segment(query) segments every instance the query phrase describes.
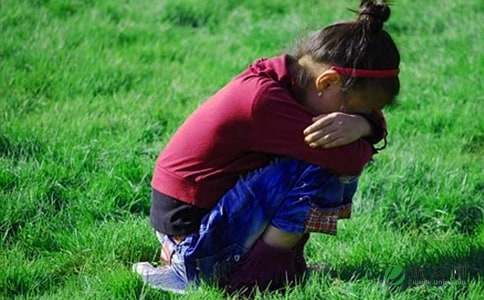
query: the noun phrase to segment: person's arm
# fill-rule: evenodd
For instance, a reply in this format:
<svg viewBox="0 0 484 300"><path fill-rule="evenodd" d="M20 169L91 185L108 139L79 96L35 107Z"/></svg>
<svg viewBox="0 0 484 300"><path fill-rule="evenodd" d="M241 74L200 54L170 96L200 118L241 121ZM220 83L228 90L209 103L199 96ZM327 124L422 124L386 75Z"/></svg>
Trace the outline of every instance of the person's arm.
<svg viewBox="0 0 484 300"><path fill-rule="evenodd" d="M367 140L370 144L376 144L381 140L386 138L386 123L383 115L381 111L374 111L376 112L365 114L349 114L337 112L329 114L323 114L313 118L313 122L309 127L304 130L305 138L306 142L312 147L317 147L330 148L348 144L360 138Z"/></svg>
<svg viewBox="0 0 484 300"><path fill-rule="evenodd" d="M256 98L252 106L251 137L251 143L250 150L254 151L284 155L309 162L328 169L339 175L356 175L360 174L367 162L371 159L373 152L371 145L363 139L359 139L349 144L333 148L312 148L305 142L303 130L312 124L313 115L293 99L284 88L276 84L270 83L264 87Z"/></svg>

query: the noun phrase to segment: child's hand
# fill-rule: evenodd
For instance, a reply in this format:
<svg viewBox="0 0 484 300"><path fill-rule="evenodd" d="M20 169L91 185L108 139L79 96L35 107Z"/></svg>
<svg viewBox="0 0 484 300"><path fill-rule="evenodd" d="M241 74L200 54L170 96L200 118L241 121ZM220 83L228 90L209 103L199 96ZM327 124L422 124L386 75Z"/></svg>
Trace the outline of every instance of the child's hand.
<svg viewBox="0 0 484 300"><path fill-rule="evenodd" d="M305 140L311 148L321 147L326 148L330 148L345 145L354 142L360 138L371 134L371 127L367 120L363 116L347 114L339 112L335 112L333 113L320 115L314 118L313 119L313 124L309 126L304 130Z"/></svg>

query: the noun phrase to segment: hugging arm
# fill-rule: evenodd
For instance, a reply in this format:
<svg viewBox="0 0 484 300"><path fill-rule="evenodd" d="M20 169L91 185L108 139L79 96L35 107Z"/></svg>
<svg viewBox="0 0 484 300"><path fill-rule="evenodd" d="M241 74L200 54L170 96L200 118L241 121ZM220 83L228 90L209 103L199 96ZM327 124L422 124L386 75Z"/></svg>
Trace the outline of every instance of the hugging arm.
<svg viewBox="0 0 484 300"><path fill-rule="evenodd" d="M372 156L373 152L372 145L363 139L358 139L348 144L332 148L312 148L305 142L303 130L313 123L313 115L294 99L279 85L268 83L253 103L250 136L251 134L251 145L250 150L288 156L297 159L309 162L330 170L338 175L359 175Z"/></svg>
<svg viewBox="0 0 484 300"><path fill-rule="evenodd" d="M340 112L336 112L328 114L323 114L313 118L313 123L304 130L305 140L311 147L317 147L330 148L348 144L362 137L371 144L375 144L386 138L386 123L383 115L381 111L375 111L367 114L348 114Z"/></svg>

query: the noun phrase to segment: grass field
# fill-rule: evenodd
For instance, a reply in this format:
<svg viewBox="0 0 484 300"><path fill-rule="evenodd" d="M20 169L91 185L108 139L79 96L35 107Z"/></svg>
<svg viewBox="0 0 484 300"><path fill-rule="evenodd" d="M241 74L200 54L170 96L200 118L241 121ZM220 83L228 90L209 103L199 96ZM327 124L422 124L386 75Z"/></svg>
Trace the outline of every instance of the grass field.
<svg viewBox="0 0 484 300"><path fill-rule="evenodd" d="M159 247L148 223L151 172L157 155L172 134L190 112L258 57L276 55L289 50L297 38L337 20L354 18L346 8L356 8L358 1L327 1L253 0L249 1L59 0L1 0L0 5L0 297L24 299L173 299L179 297L147 288L130 269L132 262L156 259ZM311 263L324 263L327 269L311 277L306 283L280 294L259 293L256 298L281 299L484 299L484 293L484 99L483 94L484 50L484 3L478 0L428 1L394 0L393 14L387 27L398 43L402 54L401 76L402 88L399 104L386 110L390 130L389 145L364 172L356 199L353 219L340 223L337 237L313 236L306 253ZM215 299L225 297L219 289L205 285L189 294L188 299Z"/></svg>

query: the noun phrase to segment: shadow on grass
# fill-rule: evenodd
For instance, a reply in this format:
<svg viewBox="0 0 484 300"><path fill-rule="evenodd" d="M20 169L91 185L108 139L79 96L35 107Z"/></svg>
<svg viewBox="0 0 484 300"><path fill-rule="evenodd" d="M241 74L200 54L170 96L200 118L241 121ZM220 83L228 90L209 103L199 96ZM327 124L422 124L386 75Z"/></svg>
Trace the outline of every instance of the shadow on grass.
<svg viewBox="0 0 484 300"><path fill-rule="evenodd" d="M325 265L315 265L310 267L313 273L323 273L335 278L346 281L364 278L372 280L384 281L398 289L405 289L420 285L430 285L437 286L442 285L449 281L453 281L465 285L470 281L484 279L484 248L478 248L470 251L467 255L459 257L454 257L449 255L440 257L433 263L419 264L415 263L406 266L392 265L381 273L369 271L370 270L377 270L379 267L373 264L368 264L352 267L348 267L337 270Z"/></svg>

